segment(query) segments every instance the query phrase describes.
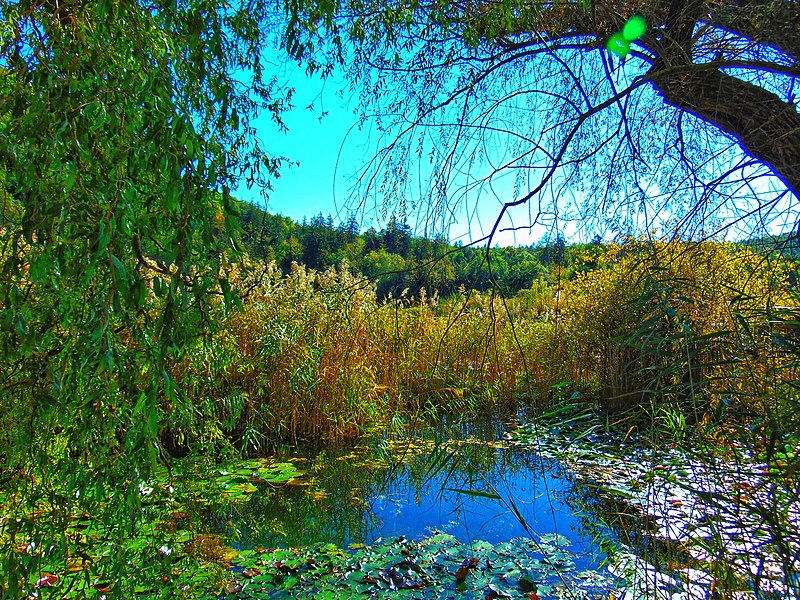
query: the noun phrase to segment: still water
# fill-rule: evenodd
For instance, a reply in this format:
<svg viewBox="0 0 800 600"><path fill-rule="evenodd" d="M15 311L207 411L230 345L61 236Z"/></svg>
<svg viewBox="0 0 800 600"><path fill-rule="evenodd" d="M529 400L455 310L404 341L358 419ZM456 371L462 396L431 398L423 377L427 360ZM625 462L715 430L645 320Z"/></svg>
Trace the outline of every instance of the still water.
<svg viewBox="0 0 800 600"><path fill-rule="evenodd" d="M305 474L296 485L264 486L250 500L212 516L216 528L227 535L238 549L304 546L328 542L344 548L400 536L416 541L435 532L449 533L465 544L480 540L496 544L523 537L537 540L559 534L557 539L567 540L577 569L594 569L604 557L594 540L609 533L581 511L582 502L572 480L554 459L543 458L533 451L511 447L503 442L504 424L498 420L486 423L441 423L434 427L406 425L379 439L365 440L358 446L343 448L292 449L281 458L293 462Z"/></svg>

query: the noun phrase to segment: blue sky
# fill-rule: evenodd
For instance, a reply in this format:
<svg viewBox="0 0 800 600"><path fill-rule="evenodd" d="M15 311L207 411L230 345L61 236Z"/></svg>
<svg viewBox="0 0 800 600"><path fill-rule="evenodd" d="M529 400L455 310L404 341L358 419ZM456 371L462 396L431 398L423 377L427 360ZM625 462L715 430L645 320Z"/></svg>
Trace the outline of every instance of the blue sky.
<svg viewBox="0 0 800 600"><path fill-rule="evenodd" d="M380 135L367 124L359 129L356 111L358 101L342 76L334 76L324 81L315 77L310 79L301 68L281 67L278 72L279 81L284 81L295 88L294 108L283 116L289 131L283 132L267 118L261 118L255 124L262 144L269 152L299 162L299 166L285 165L279 178L272 181L273 191L265 199L258 188L247 190L244 186L234 191L234 196L266 208L269 212L281 214L299 222L305 217L310 218L320 213L333 216L335 222L347 219L353 200L349 193L354 179L376 150ZM456 215L457 222L449 228L450 241L461 240L464 244L487 235L500 211L500 201L493 199L482 199L477 210L470 215ZM498 233L493 241L501 246L531 244L540 240L547 233L543 227L536 227L532 233ZM379 207L368 204L358 215L363 230L371 226L379 230L385 226L388 216L383 216ZM513 225L528 224L530 220L527 207L519 207ZM409 223L416 233L422 233L410 216Z"/></svg>
<svg viewBox="0 0 800 600"><path fill-rule="evenodd" d="M293 161L299 162L299 166L285 165L279 178L272 181L273 190L268 199L261 197L260 190L241 188L235 191L237 197L263 206L266 200L268 212L279 213L298 221L320 213L346 219L348 214L343 207L343 196L335 188L336 180L342 180L341 174L351 171L359 161L354 147L358 144L347 143L345 151L341 158L340 177L335 177L340 150L346 140L356 141L363 137L356 129L348 138L358 119L347 101L336 94L344 89L344 82L333 79L323 82L318 78L308 78L301 69L288 69L281 71L280 78L297 89L293 100L294 108L283 116L289 131L283 132L267 118L260 118L255 124L264 147L273 155L284 156Z"/></svg>
<svg viewBox="0 0 800 600"><path fill-rule="evenodd" d="M354 201L350 193L354 179L377 150L380 138L368 121L363 128L358 128L357 100L342 76L335 75L325 80L307 77L303 69L290 66L275 67L279 82L295 87L294 108L283 116L289 131L283 133L266 117L255 123L263 147L273 154L299 162L299 166L284 165L281 177L272 181L273 190L267 198L262 197L259 189L248 190L243 187L233 191L236 196L264 207L270 212L284 215L298 222L321 213L325 216L332 215L336 223L346 220ZM501 209L501 198L507 200L517 197L512 176L499 177L488 187L473 193L466 205L471 210L470 215L463 211L453 215L455 222L449 227L448 236L452 242L459 240L465 243L479 239L488 233ZM501 246L530 244L539 242L549 233L547 228L538 225L530 231L499 232L492 242ZM382 213L379 199L371 199L357 216L363 231L371 226L379 230L385 226L388 215ZM523 205L514 209L500 227L529 225L534 218L532 205ZM566 223L557 223L569 241L588 241L596 232L585 227L579 230L577 221ZM409 223L418 235L424 232L414 221L415 215L409 215ZM763 178L756 182L757 187L766 187L770 182Z"/></svg>

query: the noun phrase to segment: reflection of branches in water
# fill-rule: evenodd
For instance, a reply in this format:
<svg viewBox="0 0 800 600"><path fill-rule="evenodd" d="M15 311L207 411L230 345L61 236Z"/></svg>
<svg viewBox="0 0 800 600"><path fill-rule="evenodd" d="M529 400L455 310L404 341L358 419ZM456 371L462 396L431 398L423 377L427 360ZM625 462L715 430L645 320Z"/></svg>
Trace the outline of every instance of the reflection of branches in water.
<svg viewBox="0 0 800 600"><path fill-rule="evenodd" d="M630 548L642 549L647 560L653 559L657 565L670 554L666 543L649 534L655 529L655 522L652 516L643 514L621 498L604 493L597 486L578 484L570 488L565 500L581 518L582 532L593 538L606 537L610 532L612 536L611 541L623 544Z"/></svg>

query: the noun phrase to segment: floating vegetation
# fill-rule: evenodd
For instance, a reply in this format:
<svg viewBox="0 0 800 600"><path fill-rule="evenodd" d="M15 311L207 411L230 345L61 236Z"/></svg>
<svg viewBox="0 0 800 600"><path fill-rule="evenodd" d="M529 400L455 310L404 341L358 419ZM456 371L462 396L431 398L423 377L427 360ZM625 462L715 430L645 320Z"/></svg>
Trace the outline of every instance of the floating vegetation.
<svg viewBox="0 0 800 600"><path fill-rule="evenodd" d="M216 480L222 490L230 501L246 500L252 494L258 490L257 484L293 484L303 475L292 462L274 462L267 459L250 459L252 460L241 461L228 466L226 470L220 470Z"/></svg>
<svg viewBox="0 0 800 600"><path fill-rule="evenodd" d="M566 597L584 599L605 597L616 578L611 574L576 570L576 555L569 549L570 541L561 535L542 535L539 539L517 538L495 545L480 540L467 545L447 533L436 533L417 542L402 537L391 540L379 540L368 546L357 544L352 552L345 552L333 545L300 548L244 551L233 561L234 582L228 585L226 598L257 598L290 596L301 599L385 597L387 592L411 591L410 597L417 599L461 599Z"/></svg>
<svg viewBox="0 0 800 600"><path fill-rule="evenodd" d="M779 469L781 455L772 465L735 447L728 447L728 456L690 454L672 444L662 447L649 447L634 438L627 443L615 443L613 436L602 436L597 428L581 428L593 432L578 439L561 431L555 436L542 427L529 424L507 436L510 443L526 447L533 444L542 455L557 458L575 477L582 487L591 489L634 520L634 526L642 528L631 536L637 542L629 547L621 546L612 559L612 571L628 581L623 598L706 598L720 590L732 595L758 593L764 597L799 598L797 574L800 557L800 502L793 473Z"/></svg>

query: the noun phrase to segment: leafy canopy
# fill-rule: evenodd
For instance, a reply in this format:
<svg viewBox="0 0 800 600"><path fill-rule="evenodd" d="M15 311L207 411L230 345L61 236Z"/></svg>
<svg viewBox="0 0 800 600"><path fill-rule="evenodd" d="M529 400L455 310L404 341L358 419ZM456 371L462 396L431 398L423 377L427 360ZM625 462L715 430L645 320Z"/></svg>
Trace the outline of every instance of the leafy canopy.
<svg viewBox="0 0 800 600"><path fill-rule="evenodd" d="M171 381L166 367L202 341L208 305L216 295L232 300L225 277L226 263L237 251L219 240L231 239L235 228L228 189L240 181L266 186L281 164L258 144L251 121L262 110L278 121L290 98L265 76L261 53L271 29L269 4L260 1L223 3L194 0L174 2L0 1L0 172L2 211L0 218L0 381L0 471L4 520L0 522L0 581L7 581L0 594L24 597L44 567L75 553L75 541L64 536L58 520L78 512L89 513L103 524L100 541L121 540L136 523L140 485L162 453L158 436L166 410L175 419L192 422L192 404ZM112 581L138 564L132 558L113 553L91 567L94 576ZM213 220L223 209L223 234L215 237Z"/></svg>

